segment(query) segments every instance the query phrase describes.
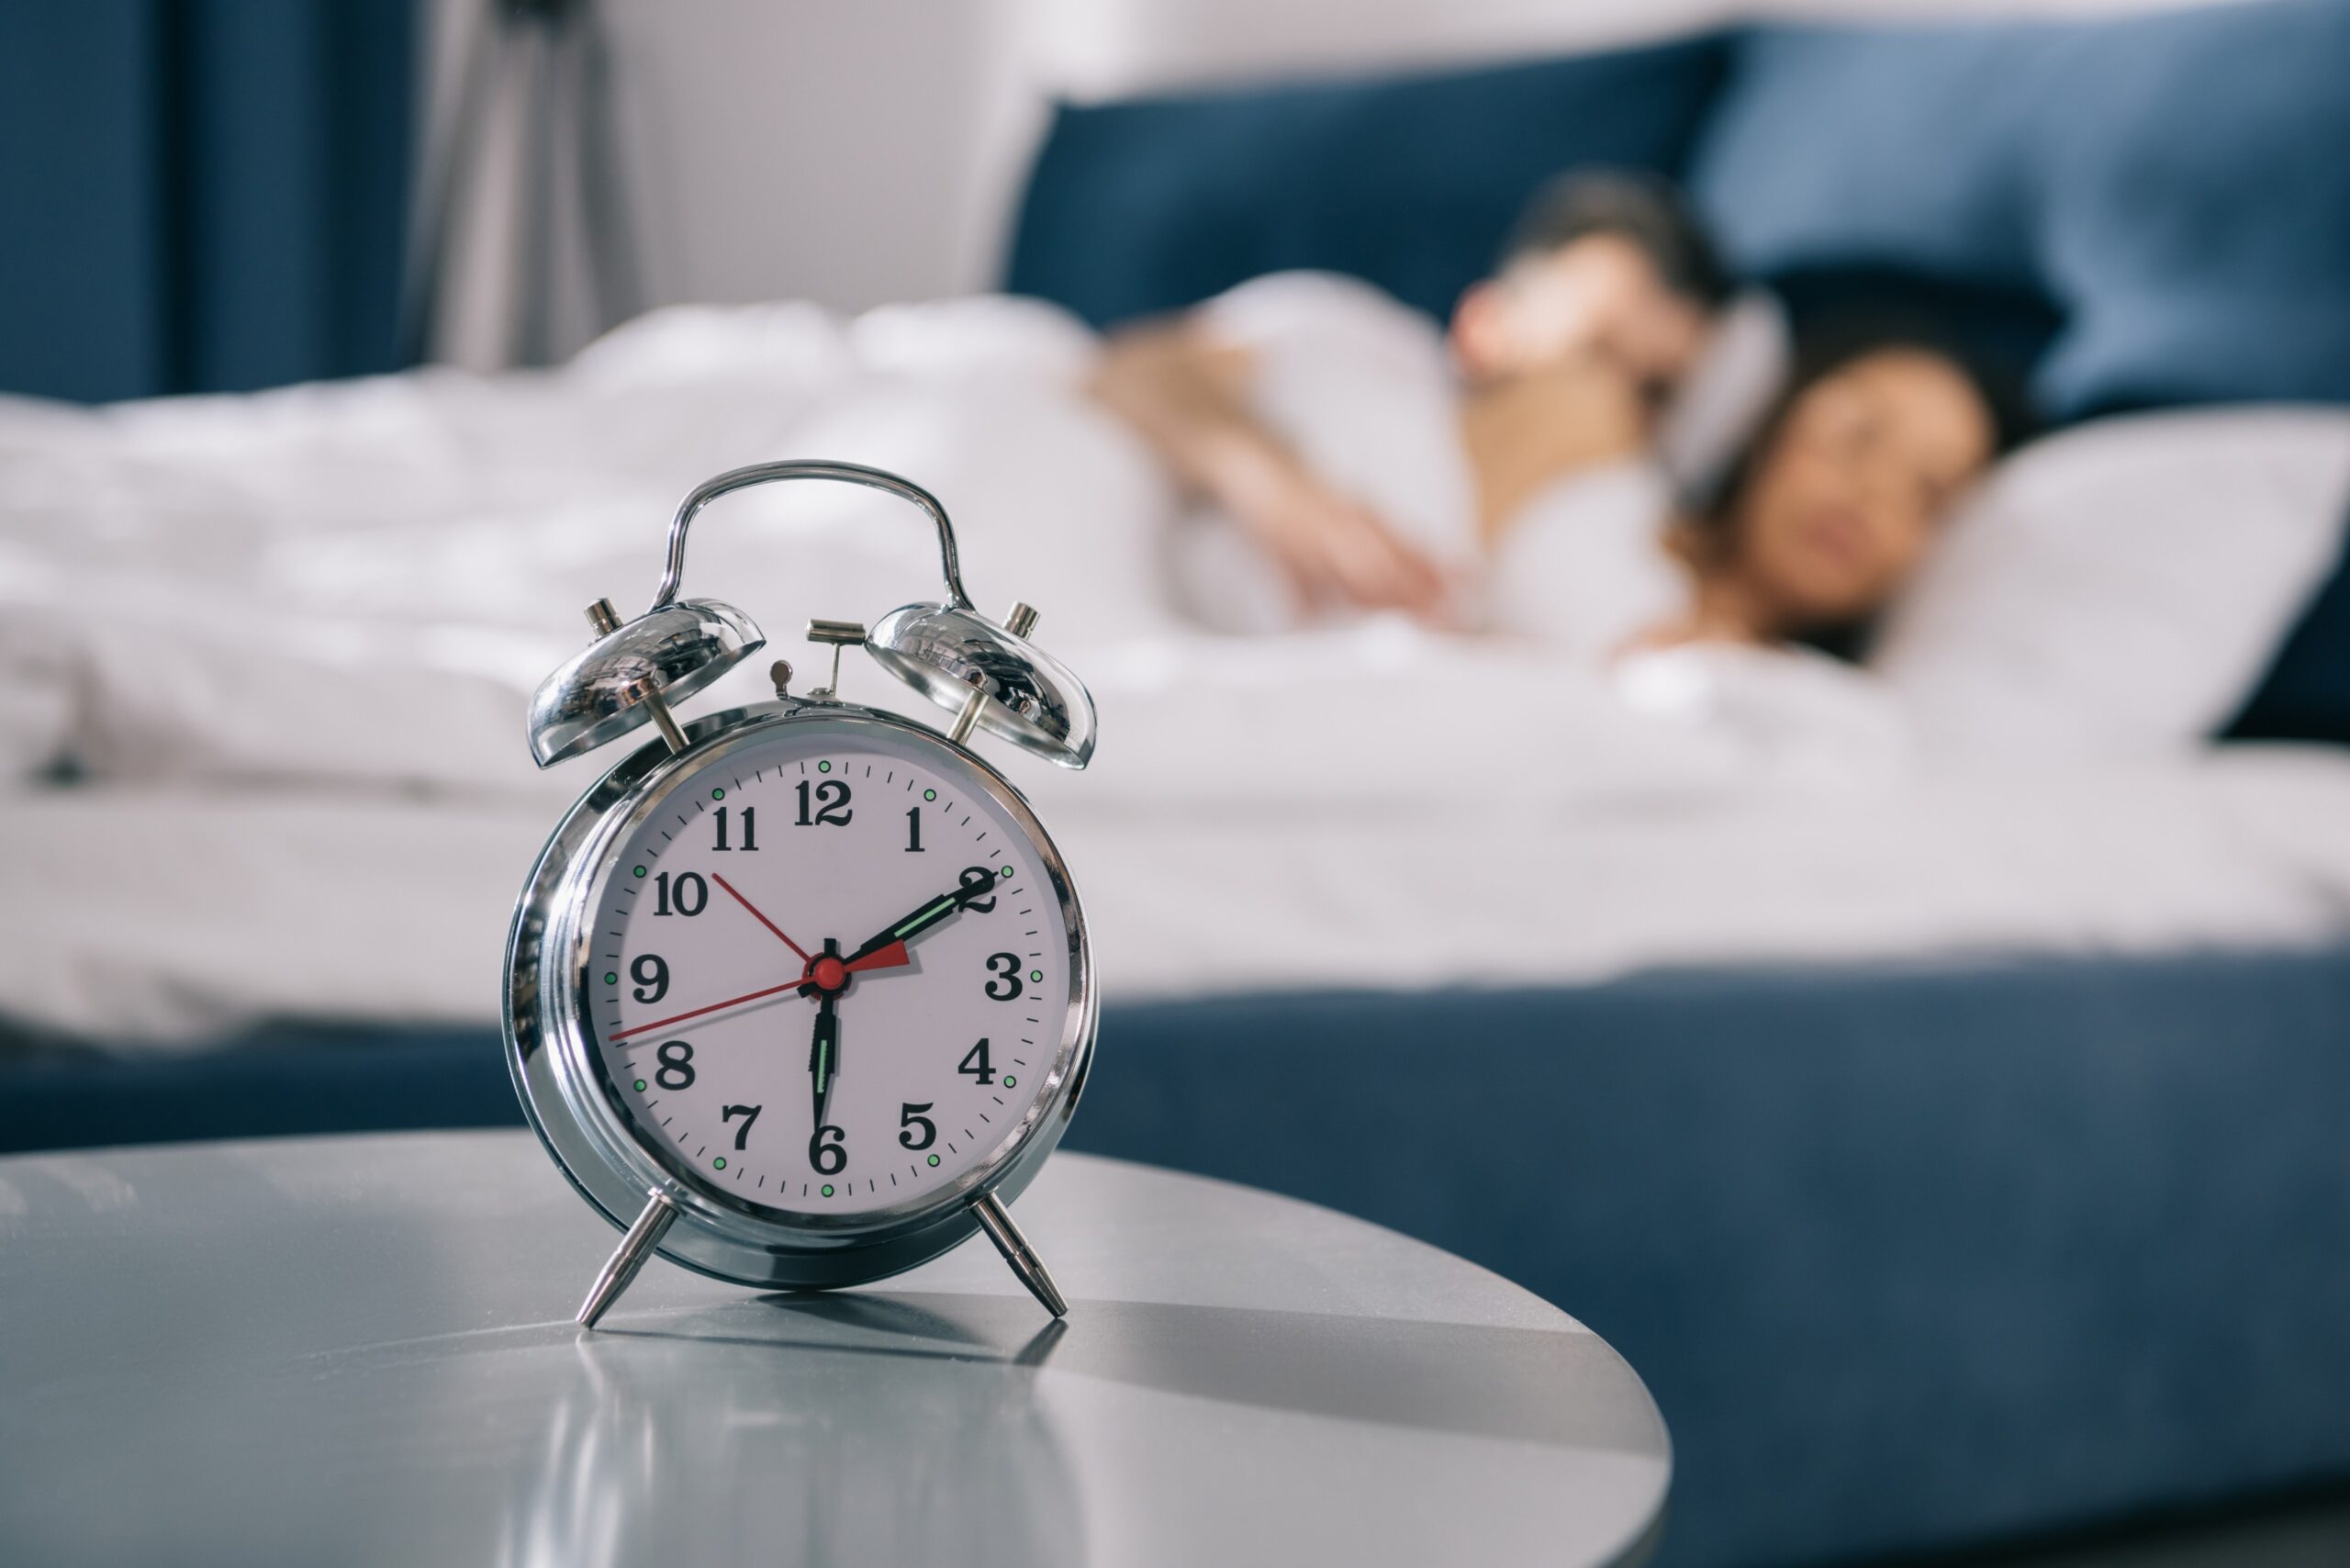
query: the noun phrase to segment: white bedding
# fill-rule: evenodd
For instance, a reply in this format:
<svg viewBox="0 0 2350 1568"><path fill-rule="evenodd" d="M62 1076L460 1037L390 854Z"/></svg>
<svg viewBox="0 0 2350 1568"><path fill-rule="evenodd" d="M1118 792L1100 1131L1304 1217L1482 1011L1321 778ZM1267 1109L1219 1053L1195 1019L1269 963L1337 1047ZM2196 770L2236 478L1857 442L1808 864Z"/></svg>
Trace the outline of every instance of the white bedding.
<svg viewBox="0 0 2350 1568"><path fill-rule="evenodd" d="M2350 757L2280 751L1922 768L1900 710L1870 678L1814 657L1697 648L1606 670L1536 644L1439 638L1387 622L1271 638L1220 639L1186 630L1158 604L1153 523L1173 502L1139 451L1072 394L1089 340L1042 308L983 299L837 321L800 307L671 314L623 330L559 373L485 380L442 373L263 395L82 410L0 402L0 1019L135 1048L196 1040L264 1018L492 1022L505 915L554 816L617 752L537 775L522 746L521 702L542 674L586 640L581 606L605 593L633 611L655 578L666 518L682 490L719 468L786 454L881 462L934 485L963 525L967 580L984 604L1040 603L1041 639L1087 677L1102 708L1098 763L1082 776L1004 758L1063 840L1089 901L1108 985L1122 998L1281 987L1586 980L1655 964L2322 943L2350 935ZM802 487L732 498L698 525L686 588L747 607L799 663L796 626L809 614L865 619L936 589L932 545L912 516L867 493ZM912 711L919 700L852 655L848 696ZM760 694L749 668L691 705L694 712ZM37 781L63 755L89 775L73 790ZM1198 868L1197 897L1166 896L1168 866Z"/></svg>
<svg viewBox="0 0 2350 1568"><path fill-rule="evenodd" d="M1781 791L1740 801L1626 801L1600 810L1479 798L1465 773L1455 810L1404 801L1132 808L1069 788L1047 811L1080 880L1108 992L1117 1001L1283 989L1589 981L1657 965L1893 960L2031 953L2140 953L2322 945L2350 935L2350 756L2279 749L2234 751L2181 768L1944 779L1856 795ZM1 804L9 900L0 969L11 1020L134 1051L169 1051L263 1019L496 1024L504 923L553 813L538 803L355 799L345 793L129 789L40 791ZM1167 867L1196 868L1196 888L1170 897Z"/></svg>

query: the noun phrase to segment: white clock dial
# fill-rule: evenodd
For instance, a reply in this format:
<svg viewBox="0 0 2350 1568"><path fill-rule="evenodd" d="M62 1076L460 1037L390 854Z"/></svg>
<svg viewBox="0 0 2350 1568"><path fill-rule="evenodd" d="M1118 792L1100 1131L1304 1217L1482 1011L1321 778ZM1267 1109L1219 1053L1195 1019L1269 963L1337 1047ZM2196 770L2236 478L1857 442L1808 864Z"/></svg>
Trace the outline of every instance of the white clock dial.
<svg viewBox="0 0 2350 1568"><path fill-rule="evenodd" d="M664 1150L665 1163L734 1201L790 1213L845 1217L921 1204L1019 1139L1039 1098L1054 1089L1076 1002L1070 930L1045 846L981 784L979 772L937 744L878 729L809 723L728 753L677 782L606 863L588 913L584 1014L613 1101L645 1145Z"/></svg>

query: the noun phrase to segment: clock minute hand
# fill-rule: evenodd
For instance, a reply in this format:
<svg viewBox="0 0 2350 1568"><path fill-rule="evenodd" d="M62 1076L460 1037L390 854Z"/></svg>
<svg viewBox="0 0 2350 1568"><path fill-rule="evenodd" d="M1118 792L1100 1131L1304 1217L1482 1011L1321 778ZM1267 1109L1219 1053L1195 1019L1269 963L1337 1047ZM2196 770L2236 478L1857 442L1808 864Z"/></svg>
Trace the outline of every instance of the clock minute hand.
<svg viewBox="0 0 2350 1568"><path fill-rule="evenodd" d="M934 899L868 940L851 956L851 963L895 945L900 946L946 919L995 886L995 877L985 875L966 879L957 888Z"/></svg>
<svg viewBox="0 0 2350 1568"><path fill-rule="evenodd" d="M828 1103L837 1067L838 1043L838 1019L835 1008L836 993L825 992L820 994L810 1058L813 1108L813 1126L820 1130L825 1126Z"/></svg>

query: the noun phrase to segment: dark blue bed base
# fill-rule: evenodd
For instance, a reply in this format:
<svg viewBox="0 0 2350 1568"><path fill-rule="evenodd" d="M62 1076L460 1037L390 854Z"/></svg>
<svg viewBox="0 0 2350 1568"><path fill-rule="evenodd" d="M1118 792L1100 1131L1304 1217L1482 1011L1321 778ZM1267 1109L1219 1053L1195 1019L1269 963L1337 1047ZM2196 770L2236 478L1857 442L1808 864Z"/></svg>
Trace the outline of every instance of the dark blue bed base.
<svg viewBox="0 0 2350 1568"><path fill-rule="evenodd" d="M1764 1565L1926 1550L2350 1476L2350 951L1907 969L1663 974L1568 990L1264 997L1112 1007L1072 1147L1199 1170L1316 1200L1438 1242L1563 1304L1620 1347L1649 1380L1674 1431L1680 1472L1664 1563ZM324 1130L519 1123L497 1044L477 1031L270 1036L243 1049L157 1061L20 1054L0 1065L0 1148Z"/></svg>

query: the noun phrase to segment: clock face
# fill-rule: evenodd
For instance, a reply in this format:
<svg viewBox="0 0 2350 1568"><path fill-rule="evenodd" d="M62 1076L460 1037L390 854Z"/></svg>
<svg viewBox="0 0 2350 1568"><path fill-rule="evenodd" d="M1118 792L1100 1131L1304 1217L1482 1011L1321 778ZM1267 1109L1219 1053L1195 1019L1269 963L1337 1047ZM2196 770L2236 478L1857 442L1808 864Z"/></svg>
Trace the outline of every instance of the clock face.
<svg viewBox="0 0 2350 1568"><path fill-rule="evenodd" d="M974 767L935 742L885 725L817 722L778 725L672 781L604 865L585 920L583 1017L610 1101L664 1164L732 1202L793 1214L849 1218L943 1198L963 1175L1002 1156L1060 1084L1079 996L1073 910L1048 850Z"/></svg>

